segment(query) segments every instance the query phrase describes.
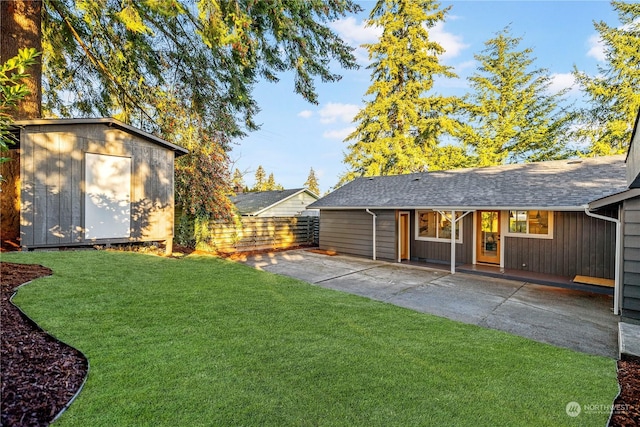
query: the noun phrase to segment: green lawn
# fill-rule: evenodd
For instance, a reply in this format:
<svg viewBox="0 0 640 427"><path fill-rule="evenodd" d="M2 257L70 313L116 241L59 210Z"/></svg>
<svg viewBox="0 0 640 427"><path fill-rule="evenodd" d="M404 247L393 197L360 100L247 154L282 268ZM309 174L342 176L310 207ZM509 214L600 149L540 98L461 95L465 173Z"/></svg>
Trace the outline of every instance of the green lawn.
<svg viewBox="0 0 640 427"><path fill-rule="evenodd" d="M571 400L586 405L610 405L617 393L615 361L542 344L504 333L467 325L330 290L211 257L194 255L179 260L132 253L96 251L66 251L2 254L3 261L41 264L52 268L56 274L22 287L13 301L50 333L85 353L90 363L90 375L81 394L55 426L379 426L460 425L483 426L510 425L514 426L605 425L609 414L594 410L572 419L564 410Z"/></svg>

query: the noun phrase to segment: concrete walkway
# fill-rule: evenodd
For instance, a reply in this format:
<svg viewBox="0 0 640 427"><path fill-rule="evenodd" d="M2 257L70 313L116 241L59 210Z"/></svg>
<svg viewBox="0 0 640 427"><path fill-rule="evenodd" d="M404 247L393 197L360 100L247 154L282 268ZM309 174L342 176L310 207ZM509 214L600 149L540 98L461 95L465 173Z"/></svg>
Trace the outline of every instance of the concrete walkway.
<svg viewBox="0 0 640 427"><path fill-rule="evenodd" d="M529 284L525 282L492 278L462 273L450 274L445 271L346 256L330 256L305 250L294 250L261 254L250 256L242 262L262 270L297 278L316 285L363 296L421 312L432 314L463 322L500 330L550 344L591 354L615 358L618 354L617 338L618 334L618 318L612 314L612 297L579 291Z"/></svg>

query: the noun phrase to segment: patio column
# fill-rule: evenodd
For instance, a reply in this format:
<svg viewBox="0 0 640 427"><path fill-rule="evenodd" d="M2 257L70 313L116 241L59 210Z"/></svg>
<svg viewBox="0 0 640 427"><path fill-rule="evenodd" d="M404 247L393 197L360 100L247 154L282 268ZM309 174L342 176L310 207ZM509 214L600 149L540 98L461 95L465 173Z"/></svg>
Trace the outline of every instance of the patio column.
<svg viewBox="0 0 640 427"><path fill-rule="evenodd" d="M455 274L455 269L456 253L455 255L456 247L456 235L455 226L457 222L473 211L469 211L465 212L458 218L455 217L455 210L452 210L450 216L442 211L437 211L446 219L450 221L451 227L451 256L451 266L450 270L451 274Z"/></svg>

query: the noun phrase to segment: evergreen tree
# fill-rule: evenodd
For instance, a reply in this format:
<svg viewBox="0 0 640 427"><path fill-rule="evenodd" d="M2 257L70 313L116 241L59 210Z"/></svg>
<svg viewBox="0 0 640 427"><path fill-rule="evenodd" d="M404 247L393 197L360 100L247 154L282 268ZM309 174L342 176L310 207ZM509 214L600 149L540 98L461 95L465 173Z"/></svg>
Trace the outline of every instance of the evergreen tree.
<svg viewBox="0 0 640 427"><path fill-rule="evenodd" d="M239 169L235 168L234 171L232 178L232 187L234 190L239 188L240 189L244 189L245 185L243 175L240 171Z"/></svg>
<svg viewBox="0 0 640 427"><path fill-rule="evenodd" d="M430 93L436 77L456 77L451 68L440 64L439 58L444 52L443 47L429 38L429 29L444 20L449 8L439 10L440 4L432 0L379 0L373 9L367 22L367 26L379 26L384 30L377 43L365 45L369 52L372 85L365 92L365 106L353 120L358 123L356 130L346 138L351 142L344 160L349 169L341 181L348 181L358 176L389 175L428 170L429 160L442 134L453 129L454 122L446 114L455 100Z"/></svg>
<svg viewBox="0 0 640 427"><path fill-rule="evenodd" d="M319 183L314 170L315 169L311 168L307 179L304 185L307 189L317 195L320 195L320 192Z"/></svg>
<svg viewBox="0 0 640 427"><path fill-rule="evenodd" d="M634 124L634 120L640 107L640 3L627 3L620 1L612 1L613 8L617 11L621 25L613 28L602 21L593 24L604 44L606 64L598 67L598 76L590 76L574 67L574 75L582 90L589 99L589 107L582 110L580 115L581 125L575 135L585 147L584 153L591 156L624 153L628 149Z"/></svg>
<svg viewBox="0 0 640 427"><path fill-rule="evenodd" d="M513 37L508 27L493 38L485 42L486 47L481 54L476 54L475 58L480 64L477 72L468 79L474 92L466 98L468 102L464 106L468 116L467 124L460 133L463 141L473 147L477 158L478 166L489 166L510 163L548 160L568 156L565 147L567 134L573 116L559 106L564 100L564 91L554 94L548 92L551 81L548 70L541 68L531 69L534 59L530 48L518 50L521 39Z"/></svg>
<svg viewBox="0 0 640 427"><path fill-rule="evenodd" d="M267 187L266 174L264 168L260 165L259 165L255 173L255 181L254 186L251 191L266 191Z"/></svg>
<svg viewBox="0 0 640 427"><path fill-rule="evenodd" d="M272 191L277 189L277 185L275 181L274 174L272 173L270 173L267 180L266 185L265 191Z"/></svg>

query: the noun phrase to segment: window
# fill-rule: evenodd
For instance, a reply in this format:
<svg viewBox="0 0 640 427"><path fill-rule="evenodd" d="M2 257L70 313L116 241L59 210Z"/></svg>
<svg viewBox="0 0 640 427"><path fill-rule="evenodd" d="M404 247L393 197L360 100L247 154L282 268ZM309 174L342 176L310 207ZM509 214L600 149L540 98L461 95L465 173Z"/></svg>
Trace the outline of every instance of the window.
<svg viewBox="0 0 640 427"><path fill-rule="evenodd" d="M449 220L436 211L426 210L416 211L416 240L433 241L451 241L451 224ZM462 243L462 239L461 232L462 228L461 221L455 223L456 241L458 243ZM462 212L456 212L456 218L462 217Z"/></svg>
<svg viewBox="0 0 640 427"><path fill-rule="evenodd" d="M552 237L552 226L553 212L549 211L535 210L524 211L517 210L509 211L508 234L515 236L520 236L550 238Z"/></svg>

